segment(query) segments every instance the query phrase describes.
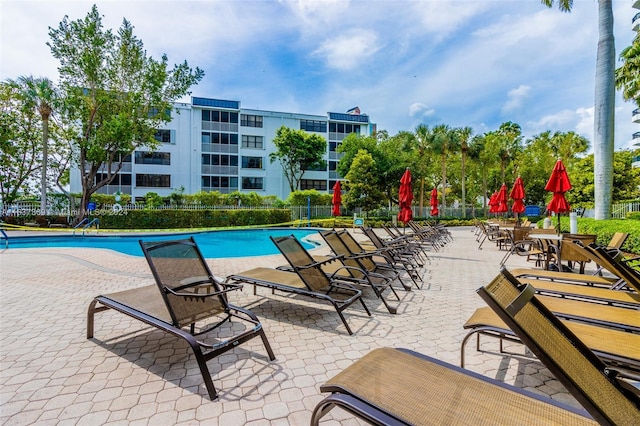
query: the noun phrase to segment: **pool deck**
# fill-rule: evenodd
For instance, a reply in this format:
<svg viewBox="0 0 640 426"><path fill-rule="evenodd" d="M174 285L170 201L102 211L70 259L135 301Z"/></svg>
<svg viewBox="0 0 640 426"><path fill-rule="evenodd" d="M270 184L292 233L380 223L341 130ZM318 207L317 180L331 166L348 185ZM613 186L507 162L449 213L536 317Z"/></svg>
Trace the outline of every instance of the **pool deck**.
<svg viewBox="0 0 640 426"><path fill-rule="evenodd" d="M196 363L187 346L175 338L117 312L97 313L94 339L85 339L87 308L94 296L154 283L145 259L100 249L0 249L0 424L121 425L307 425L316 404L323 398L318 386L374 348L386 346L408 348L459 366L463 325L475 309L485 305L474 291L497 275L503 252L487 241L480 250L470 227L450 228L454 238L442 251L429 253L430 261L424 271L425 288L408 292L400 291L399 315L390 315L372 292L364 291L373 316L368 318L362 309L354 306L344 313L355 334L350 337L331 306L304 298L270 294L268 289L258 289L257 297L250 286L230 296L232 303L250 308L261 320L277 359L270 362L259 339L254 339L208 363L219 397L214 401L209 400ZM545 395L574 406L579 406L549 371L520 345L506 345L515 355L499 354L496 339L482 338L483 353L475 350L475 338L466 347L466 369ZM273 267L287 263L280 255L245 258L208 259L212 272L221 277L259 266ZM363 423L338 408L325 417L323 425L358 425ZM532 267L523 257L511 256L506 267ZM329 251L324 245L313 252L323 255ZM353 232L357 239L366 239L360 232Z"/></svg>

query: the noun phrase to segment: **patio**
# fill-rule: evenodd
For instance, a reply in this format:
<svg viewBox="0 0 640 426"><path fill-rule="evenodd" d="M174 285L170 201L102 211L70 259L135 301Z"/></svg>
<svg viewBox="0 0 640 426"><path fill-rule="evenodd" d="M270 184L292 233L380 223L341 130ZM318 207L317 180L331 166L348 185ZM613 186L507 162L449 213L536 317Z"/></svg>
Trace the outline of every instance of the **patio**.
<svg viewBox="0 0 640 426"><path fill-rule="evenodd" d="M277 359L270 363L258 338L208 363L220 398L209 401L198 367L184 342L116 312L106 312L96 316L95 339L86 340L86 313L89 302L97 295L154 283L145 259L103 250L57 249L0 250L0 290L1 321L0 339L1 423L7 425L29 424L218 425L308 425L314 406L323 398L317 387L374 348L385 346L408 348L456 365L460 363L460 343L465 335L462 326L477 307L485 306L474 290L490 281L497 273L504 252L487 242L480 251L470 227L451 228L454 240L439 252L431 252L423 290L400 291L399 315L390 315L372 291L365 291L367 304L374 315L370 318L358 307L344 312L355 334L349 336L330 306L304 298L270 294L267 289L258 289L257 297L250 286L233 295L232 303L250 308L261 319ZM468 343L465 368L576 406L579 406L556 379L520 345L506 345L520 356L499 355L496 339L483 338L483 348L489 352L475 352L475 343ZM258 257L209 260L210 268L220 277L258 266L274 267L286 263L280 255ZM353 425L362 424L352 416L334 409L323 425ZM532 267L520 256L510 256L506 267ZM313 253L327 253L324 245ZM359 232L354 233L357 239L366 238Z"/></svg>

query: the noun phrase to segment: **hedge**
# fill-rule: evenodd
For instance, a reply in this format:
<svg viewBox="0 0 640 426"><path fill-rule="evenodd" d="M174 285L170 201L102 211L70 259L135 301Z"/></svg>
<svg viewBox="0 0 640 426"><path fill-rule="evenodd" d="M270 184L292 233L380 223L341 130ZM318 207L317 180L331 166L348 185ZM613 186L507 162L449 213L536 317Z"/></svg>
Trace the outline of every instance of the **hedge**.
<svg viewBox="0 0 640 426"><path fill-rule="evenodd" d="M282 224L291 222L291 215L289 209L250 210L252 209L214 210L166 210L134 210L121 214L114 214L110 212L103 215L97 215L100 219L100 228L109 229L176 229L222 227L249 226Z"/></svg>

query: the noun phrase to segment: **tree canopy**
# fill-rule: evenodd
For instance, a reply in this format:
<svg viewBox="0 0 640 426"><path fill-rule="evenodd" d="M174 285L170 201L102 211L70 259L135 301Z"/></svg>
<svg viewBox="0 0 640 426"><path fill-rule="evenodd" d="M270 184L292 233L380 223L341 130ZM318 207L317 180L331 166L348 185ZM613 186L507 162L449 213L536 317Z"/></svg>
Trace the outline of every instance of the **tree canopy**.
<svg viewBox="0 0 640 426"><path fill-rule="evenodd" d="M82 193L81 207L86 206L92 194L112 180L122 166L123 159L138 148L154 149L159 144L154 137L159 126L170 120L174 101L188 93L189 88L203 78L204 72L198 68L194 70L189 67L186 61L170 69L166 55L157 61L146 54L142 41L134 35L131 23L124 19L117 33L104 29L101 16L95 4L85 18L72 22L66 15L57 28L49 28L50 42L47 43L54 57L59 60L61 111L72 123L77 123L73 139L76 155L75 159L81 173Z"/></svg>
<svg viewBox="0 0 640 426"><path fill-rule="evenodd" d="M278 159L282 166L284 175L288 182L291 192L297 190L304 171L321 167L326 167L326 163L323 157L326 151L327 142L322 136L316 134L308 133L303 130L297 130L291 129L285 126L281 126L277 131L273 142L277 150L269 154L270 160L272 163Z"/></svg>

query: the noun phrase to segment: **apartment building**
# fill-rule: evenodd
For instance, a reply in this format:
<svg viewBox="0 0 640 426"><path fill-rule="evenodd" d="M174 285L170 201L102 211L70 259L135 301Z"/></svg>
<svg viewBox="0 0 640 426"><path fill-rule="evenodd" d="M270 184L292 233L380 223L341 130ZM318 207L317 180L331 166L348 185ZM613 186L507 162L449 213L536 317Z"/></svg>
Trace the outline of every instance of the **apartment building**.
<svg viewBox="0 0 640 426"><path fill-rule="evenodd" d="M330 192L335 182L341 178L336 169L340 156L336 149L344 138L351 133L370 135L376 131L376 125L356 107L344 113L329 112L325 115L317 115L259 110L242 108L239 101L192 97L190 103L176 103L170 120L163 129L158 129L156 137L161 144L155 151L139 150L126 158L122 169L109 185L101 188L100 193L114 194L119 191L131 195L133 200L140 200L149 192L155 192L162 196L166 196L183 187L186 194L202 191L218 191L226 194L234 191L255 192L261 195L275 195L281 199L286 199L291 191L278 161L271 163L268 155L276 150L273 142L277 129L283 126L321 135L327 140L326 167L320 170L305 170L299 189L313 189ZM71 192L81 191L79 170L71 170Z"/></svg>

